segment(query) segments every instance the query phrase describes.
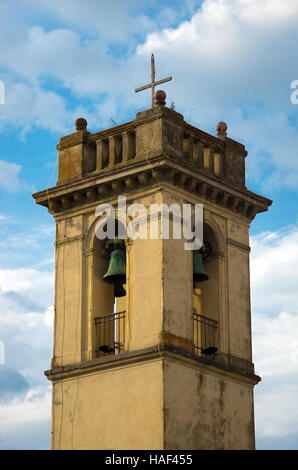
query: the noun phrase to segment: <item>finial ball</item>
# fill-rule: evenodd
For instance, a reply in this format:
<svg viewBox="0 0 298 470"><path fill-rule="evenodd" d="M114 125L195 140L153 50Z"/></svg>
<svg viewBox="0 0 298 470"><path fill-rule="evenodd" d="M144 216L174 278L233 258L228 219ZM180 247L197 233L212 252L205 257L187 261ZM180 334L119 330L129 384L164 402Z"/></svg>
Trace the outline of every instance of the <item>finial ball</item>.
<svg viewBox="0 0 298 470"><path fill-rule="evenodd" d="M87 122L86 119L82 118L77 118L79 119L76 119L75 123L75 127L77 131L82 130L86 130L87 126Z"/></svg>
<svg viewBox="0 0 298 470"><path fill-rule="evenodd" d="M164 106L166 103L166 93L162 90L157 90L154 94L154 104L156 105L160 105Z"/></svg>
<svg viewBox="0 0 298 470"><path fill-rule="evenodd" d="M216 124L216 128L217 136L221 137L225 137L227 135L227 131L228 127L226 123L222 121Z"/></svg>

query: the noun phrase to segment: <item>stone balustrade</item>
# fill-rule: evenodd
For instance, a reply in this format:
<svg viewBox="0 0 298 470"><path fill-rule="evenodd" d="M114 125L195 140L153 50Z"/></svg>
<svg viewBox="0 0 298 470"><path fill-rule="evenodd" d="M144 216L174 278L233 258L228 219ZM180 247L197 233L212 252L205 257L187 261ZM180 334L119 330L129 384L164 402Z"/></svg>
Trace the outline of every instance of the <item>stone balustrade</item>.
<svg viewBox="0 0 298 470"><path fill-rule="evenodd" d="M96 166L95 170L100 171L106 168L110 169L115 165L126 162L135 158L136 154L136 138L134 129L133 129L112 135L104 136L96 141Z"/></svg>
<svg viewBox="0 0 298 470"><path fill-rule="evenodd" d="M59 167L58 184L68 183L73 179L83 178L89 174L108 172L129 165L133 162L157 158L162 156L167 157L174 161L180 161L188 166L219 179L225 179L237 186L245 187L245 166L244 159L246 155L245 146L226 137L218 137L207 133L185 122L182 115L173 110L163 107L157 107L137 114L136 119L125 124L92 134L85 129L80 129L74 134L61 138L57 147L59 151Z"/></svg>
<svg viewBox="0 0 298 470"><path fill-rule="evenodd" d="M169 108L159 106L137 114L136 119L125 124L95 133L87 132L87 122L83 119L77 120L77 132L61 138L57 147L59 154L58 180L56 186L36 194L37 203L47 206L51 212L57 214L77 208L122 194L126 194L135 189L163 183L173 185L198 197L203 201L211 201L252 220L258 212L262 212L271 202L248 191L245 185L245 162L246 152L244 146L226 136L226 123L219 123L217 127L221 133L216 136L207 133L185 122L182 115Z"/></svg>

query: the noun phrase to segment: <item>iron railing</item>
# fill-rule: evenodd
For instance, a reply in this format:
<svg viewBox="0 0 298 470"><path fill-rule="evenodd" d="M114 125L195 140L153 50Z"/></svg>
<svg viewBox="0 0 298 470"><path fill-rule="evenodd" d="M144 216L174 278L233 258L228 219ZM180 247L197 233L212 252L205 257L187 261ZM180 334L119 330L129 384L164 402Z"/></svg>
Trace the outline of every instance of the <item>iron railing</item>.
<svg viewBox="0 0 298 470"><path fill-rule="evenodd" d="M126 311L120 311L122 312L113 313L95 318L96 336L96 357L119 354L124 352L125 340L125 320L127 315ZM218 322L207 317L195 313L193 314L194 324L194 346L195 354L200 355L212 355L217 351L218 345L217 335L218 333Z"/></svg>
<svg viewBox="0 0 298 470"><path fill-rule="evenodd" d="M120 311L122 312L113 313L95 318L96 338L96 357L101 357L107 355L112 355L119 354L124 352L125 338L125 325L126 311Z"/></svg>
<svg viewBox="0 0 298 470"><path fill-rule="evenodd" d="M214 354L217 350L218 346L217 345L217 334L218 322L207 317L195 313L193 314L194 322L194 344L195 354L200 355L204 354L206 355L210 355Z"/></svg>

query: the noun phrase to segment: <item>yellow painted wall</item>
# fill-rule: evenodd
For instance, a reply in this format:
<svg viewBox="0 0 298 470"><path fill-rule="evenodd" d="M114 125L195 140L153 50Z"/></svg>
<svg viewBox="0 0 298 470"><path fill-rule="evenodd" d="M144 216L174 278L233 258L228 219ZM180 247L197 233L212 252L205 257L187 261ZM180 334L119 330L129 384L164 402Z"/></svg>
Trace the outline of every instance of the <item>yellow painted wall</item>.
<svg viewBox="0 0 298 470"><path fill-rule="evenodd" d="M211 371L201 366L196 367L174 362L166 361L164 370L165 378L164 384L165 396L165 449L201 449L205 450L254 449L253 393L252 385L232 379L223 371Z"/></svg>
<svg viewBox="0 0 298 470"><path fill-rule="evenodd" d="M230 244L228 247L228 274L229 296L229 325L230 347L230 354L244 359L251 360L251 323L250 300L249 258L249 253L238 247Z"/></svg>
<svg viewBox="0 0 298 470"><path fill-rule="evenodd" d="M129 367L106 370L54 383L53 414L53 448L111 449L164 448L253 448L253 410L252 385L230 380L226 373L210 374L204 369L168 363L163 378L162 361L145 364L139 363ZM184 250L184 240L149 240L135 239L127 243L127 296L118 300L117 310L127 309L125 349L131 352L165 342L192 352L193 333L193 309L198 299L193 300L192 281L192 252ZM96 349L94 317L113 312L112 288L101 280L108 263L103 260L100 245L92 236L95 220L94 211L80 216L73 216L58 223L56 254L56 300L55 333L53 366L75 364L94 358ZM206 205L206 221L212 228L216 237L216 257L205 264L211 280L201 284L199 308L202 314L219 321L218 350L249 360L251 356L249 277L248 227L237 214L230 218L227 211L221 210L210 203ZM150 204L195 202L172 190L135 196L134 202Z"/></svg>
<svg viewBox="0 0 298 470"><path fill-rule="evenodd" d="M52 446L54 450L61 449L163 449L163 369L161 359L157 361L101 371L55 383L53 387L53 395L54 409L52 425L54 430Z"/></svg>

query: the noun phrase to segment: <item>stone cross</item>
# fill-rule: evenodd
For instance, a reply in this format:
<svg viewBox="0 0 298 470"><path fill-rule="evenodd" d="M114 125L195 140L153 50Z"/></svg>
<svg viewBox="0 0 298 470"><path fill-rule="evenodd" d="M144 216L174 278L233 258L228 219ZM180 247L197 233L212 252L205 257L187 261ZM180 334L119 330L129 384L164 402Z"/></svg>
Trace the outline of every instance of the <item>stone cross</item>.
<svg viewBox="0 0 298 470"><path fill-rule="evenodd" d="M134 92L136 93L142 91L146 89L151 88L152 96L152 109L154 106L154 98L155 86L166 82L172 80L172 76L163 79L158 81L155 81L155 65L154 54L152 54L151 57L151 83L135 89Z"/></svg>

